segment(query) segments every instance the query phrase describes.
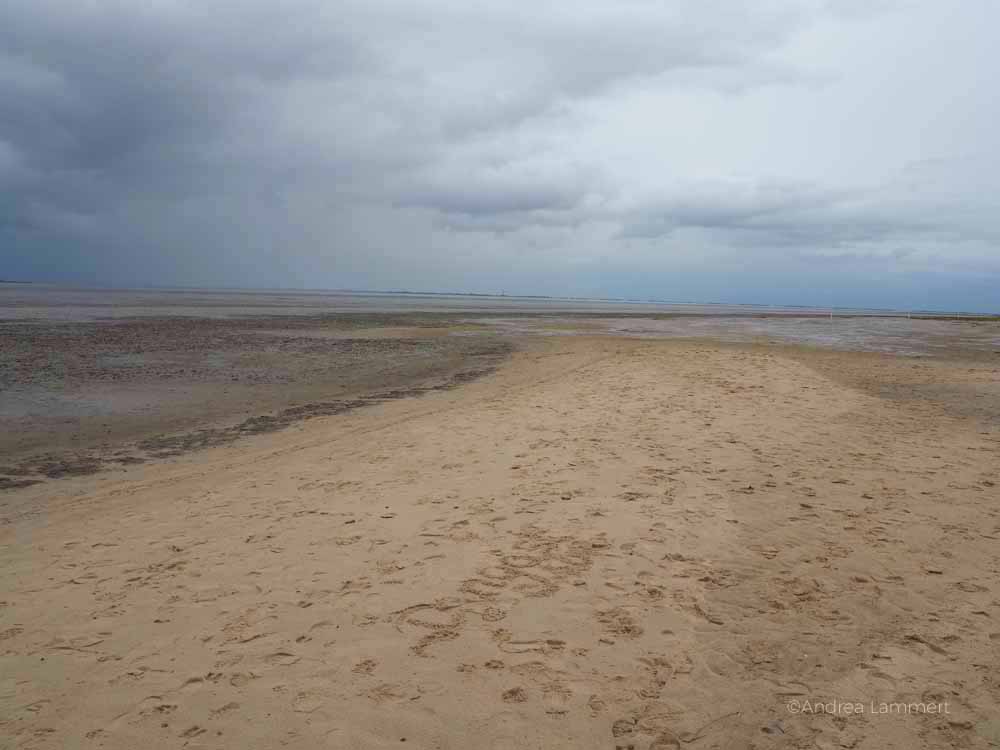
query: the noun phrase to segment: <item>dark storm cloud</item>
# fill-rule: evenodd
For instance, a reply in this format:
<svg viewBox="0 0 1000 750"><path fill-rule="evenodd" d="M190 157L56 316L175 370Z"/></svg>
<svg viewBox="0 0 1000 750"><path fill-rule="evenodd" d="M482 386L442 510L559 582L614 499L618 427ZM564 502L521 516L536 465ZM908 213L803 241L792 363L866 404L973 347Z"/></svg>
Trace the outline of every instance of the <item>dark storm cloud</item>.
<svg viewBox="0 0 1000 750"><path fill-rule="evenodd" d="M351 152L337 154L337 141L401 151L424 149L416 159L435 159L434 150L477 133L505 128L575 97L590 95L617 81L679 68L739 64L793 21L786 11L758 21L757 33L713 34L697 28L712 15L702 10L678 21L652 4L638 4L629 12L601 4L565 6L555 12L503 4L386 3L330 5L303 1L279 5L255 2L224 5L116 2L80 4L50 0L13 0L0 9L0 40L3 95L0 112L3 139L28 169L38 173L114 173L124 179L145 177L155 169L216 168L228 155L226 145L267 154L311 145L313 159L351 158ZM727 23L732 32L742 19L735 17Z"/></svg>
<svg viewBox="0 0 1000 750"><path fill-rule="evenodd" d="M162 4L99 3L87 4L15 0L0 9L0 65L4 96L0 100L0 135L36 176L83 173L96 179L107 174L126 181L146 178L156 171L170 187L170 165L181 171L192 166L210 169L222 150L221 143L266 113L266 91L294 78L315 74L333 78L357 70L362 58L353 42L335 30L319 34L310 31L306 19L249 5L229 14L196 12L182 5Z"/></svg>

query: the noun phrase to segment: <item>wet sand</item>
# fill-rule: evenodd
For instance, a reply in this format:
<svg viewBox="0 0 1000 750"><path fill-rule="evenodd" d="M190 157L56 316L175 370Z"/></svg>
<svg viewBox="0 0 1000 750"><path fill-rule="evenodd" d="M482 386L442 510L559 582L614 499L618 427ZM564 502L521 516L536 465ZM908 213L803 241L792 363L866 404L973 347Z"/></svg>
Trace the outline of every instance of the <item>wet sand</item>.
<svg viewBox="0 0 1000 750"><path fill-rule="evenodd" d="M499 337L452 335L481 330L443 316L344 314L335 316L208 318L140 318L127 320L0 322L0 490L157 459L234 440L244 435L277 430L311 417L334 414L379 400L397 398L460 384L492 370L510 352L510 344Z"/></svg>
<svg viewBox="0 0 1000 750"><path fill-rule="evenodd" d="M932 360L777 346L581 336L518 338L518 350L495 370L460 386L377 403L171 458L12 490L0 495L0 676L0 737L15 747L564 748L987 748L1000 741L1000 503L1000 429L995 358L956 352ZM872 714L881 703L938 706L934 713ZM861 702L862 713L803 711L804 704Z"/></svg>

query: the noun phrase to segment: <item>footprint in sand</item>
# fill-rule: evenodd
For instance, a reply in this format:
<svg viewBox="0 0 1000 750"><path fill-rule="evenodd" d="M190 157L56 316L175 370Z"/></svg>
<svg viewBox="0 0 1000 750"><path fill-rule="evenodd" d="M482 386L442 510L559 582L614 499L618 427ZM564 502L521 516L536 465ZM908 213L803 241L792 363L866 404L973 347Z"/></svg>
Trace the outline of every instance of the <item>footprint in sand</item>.
<svg viewBox="0 0 1000 750"><path fill-rule="evenodd" d="M566 642L558 639L534 640L515 640L511 632L504 629L499 629L492 634L492 638L500 650L512 654L538 653L547 654L557 653L565 649Z"/></svg>
<svg viewBox="0 0 1000 750"><path fill-rule="evenodd" d="M515 687L507 690L502 693L502 700L507 703L522 703L527 701L528 697L526 691L520 687Z"/></svg>
<svg viewBox="0 0 1000 750"><path fill-rule="evenodd" d="M553 715L563 715L568 713L570 702L572 698L572 691L562 684L558 682L552 682L543 686L543 699L546 714Z"/></svg>
<svg viewBox="0 0 1000 750"><path fill-rule="evenodd" d="M210 712L213 717L218 717L235 710L239 708L240 704L236 702L229 702L216 709L214 709Z"/></svg>
<svg viewBox="0 0 1000 750"><path fill-rule="evenodd" d="M295 698L292 702L292 710L298 713L311 713L317 710L325 703L325 699L319 694L305 691L297 694Z"/></svg>
<svg viewBox="0 0 1000 750"><path fill-rule="evenodd" d="M358 663L351 669L354 674L365 675L371 675L378 666L378 662L373 659L365 659Z"/></svg>
<svg viewBox="0 0 1000 750"><path fill-rule="evenodd" d="M597 620L604 626L605 631L610 635L632 638L642 635L643 629L629 612L623 608L617 607L612 609L599 612Z"/></svg>
<svg viewBox="0 0 1000 750"><path fill-rule="evenodd" d="M264 657L265 662L272 666L290 666L300 661L300 657L288 652L281 651L270 654Z"/></svg>

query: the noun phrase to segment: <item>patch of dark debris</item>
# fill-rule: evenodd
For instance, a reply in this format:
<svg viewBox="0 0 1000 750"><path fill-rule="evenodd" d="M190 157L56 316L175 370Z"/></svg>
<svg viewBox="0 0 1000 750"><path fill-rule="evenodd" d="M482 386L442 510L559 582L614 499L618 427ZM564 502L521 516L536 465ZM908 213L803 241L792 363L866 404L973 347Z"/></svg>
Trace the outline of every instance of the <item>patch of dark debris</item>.
<svg viewBox="0 0 1000 750"><path fill-rule="evenodd" d="M40 483L43 480L35 479L18 479L4 476L0 476L0 490L18 489Z"/></svg>

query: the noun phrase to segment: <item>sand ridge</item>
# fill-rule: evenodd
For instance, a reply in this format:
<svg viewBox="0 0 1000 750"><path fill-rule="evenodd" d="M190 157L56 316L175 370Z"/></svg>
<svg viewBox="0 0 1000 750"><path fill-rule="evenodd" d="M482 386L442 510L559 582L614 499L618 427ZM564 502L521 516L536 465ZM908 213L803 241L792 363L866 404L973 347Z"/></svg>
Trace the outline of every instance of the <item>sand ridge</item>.
<svg viewBox="0 0 1000 750"><path fill-rule="evenodd" d="M497 373L463 388L333 416L167 462L19 490L3 497L0 629L0 736L16 747L652 748L816 747L897 748L989 747L998 735L1000 642L999 435L973 421L871 395L775 348L583 338L536 341ZM791 713L789 702L809 700L947 701L947 715L846 716Z"/></svg>

